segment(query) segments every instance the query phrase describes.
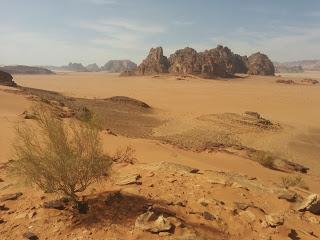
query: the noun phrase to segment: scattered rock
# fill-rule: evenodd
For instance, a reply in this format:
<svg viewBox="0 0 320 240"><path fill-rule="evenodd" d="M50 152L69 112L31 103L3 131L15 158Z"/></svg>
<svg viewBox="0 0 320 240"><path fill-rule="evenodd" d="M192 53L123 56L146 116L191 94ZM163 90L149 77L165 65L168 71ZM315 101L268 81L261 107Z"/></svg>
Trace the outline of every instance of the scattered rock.
<svg viewBox="0 0 320 240"><path fill-rule="evenodd" d="M285 84L291 85L296 84L296 82L292 80L288 80L280 79L275 82Z"/></svg>
<svg viewBox="0 0 320 240"><path fill-rule="evenodd" d="M172 225L169 220L163 217L162 215L158 216L155 213L151 212L147 212L137 217L139 218L136 219L135 226L136 228L153 233L168 232L172 229Z"/></svg>
<svg viewBox="0 0 320 240"><path fill-rule="evenodd" d="M312 79L304 79L300 81L303 83L310 84L314 84L312 85L317 84L320 82L318 80Z"/></svg>
<svg viewBox="0 0 320 240"><path fill-rule="evenodd" d="M246 220L250 223L254 222L256 220L256 216L250 211L248 210L246 210L239 213L240 216L244 216Z"/></svg>
<svg viewBox="0 0 320 240"><path fill-rule="evenodd" d="M4 220L0 218L0 224L4 224L6 222Z"/></svg>
<svg viewBox="0 0 320 240"><path fill-rule="evenodd" d="M4 205L6 204L1 204L0 207L0 211L7 211L10 209Z"/></svg>
<svg viewBox="0 0 320 240"><path fill-rule="evenodd" d="M298 207L298 211L308 211L314 214L320 214L320 195L316 194L312 194Z"/></svg>
<svg viewBox="0 0 320 240"><path fill-rule="evenodd" d="M16 192L18 193L8 194L0 196L0 202L11 200L16 200L21 196L24 194L20 192Z"/></svg>
<svg viewBox="0 0 320 240"><path fill-rule="evenodd" d="M244 203L238 202L234 202L234 204L236 208L244 211L248 209L251 205L251 204Z"/></svg>
<svg viewBox="0 0 320 240"><path fill-rule="evenodd" d="M52 200L54 201L45 202L43 205L44 208L50 209L63 210L65 209L65 205L63 201L61 200Z"/></svg>
<svg viewBox="0 0 320 240"><path fill-rule="evenodd" d="M290 202L296 202L298 195L296 193L292 192L286 192L288 193L284 193L278 196L278 199L288 200L286 201Z"/></svg>
<svg viewBox="0 0 320 240"><path fill-rule="evenodd" d="M35 233L29 232L25 232L23 235L24 238L26 239L33 240L37 240L38 239L37 235L33 234Z"/></svg>
<svg viewBox="0 0 320 240"><path fill-rule="evenodd" d="M206 211L205 210L202 214L202 216L203 216L205 220L212 221L216 219L216 217L210 213Z"/></svg>
<svg viewBox="0 0 320 240"><path fill-rule="evenodd" d="M37 118L35 114L28 111L24 111L21 115L24 119L36 119Z"/></svg>
<svg viewBox="0 0 320 240"><path fill-rule="evenodd" d="M210 201L204 198L202 198L198 200L198 203L203 206L206 207L210 204Z"/></svg>
<svg viewBox="0 0 320 240"><path fill-rule="evenodd" d="M194 168L190 170L190 173L196 174L197 172L198 174L200 170L196 168Z"/></svg>
<svg viewBox="0 0 320 240"><path fill-rule="evenodd" d="M116 184L121 186L125 185L136 184L140 184L142 183L137 181L141 178L140 174L132 174L132 175L121 177Z"/></svg>
<svg viewBox="0 0 320 240"><path fill-rule="evenodd" d="M285 166L284 166L286 169L294 171L303 173L307 173L309 169L309 168L297 163L284 159L282 159L282 163L283 162Z"/></svg>
<svg viewBox="0 0 320 240"><path fill-rule="evenodd" d="M149 105L139 100L123 96L116 96L109 98L105 99L106 101L110 101L114 102L119 103L130 105L131 105L144 108L152 108Z"/></svg>
<svg viewBox="0 0 320 240"><path fill-rule="evenodd" d="M267 224L268 224L268 226L272 227L276 227L280 225L283 225L284 221L284 217L280 215L276 214L269 214L271 215L266 215L265 219Z"/></svg>

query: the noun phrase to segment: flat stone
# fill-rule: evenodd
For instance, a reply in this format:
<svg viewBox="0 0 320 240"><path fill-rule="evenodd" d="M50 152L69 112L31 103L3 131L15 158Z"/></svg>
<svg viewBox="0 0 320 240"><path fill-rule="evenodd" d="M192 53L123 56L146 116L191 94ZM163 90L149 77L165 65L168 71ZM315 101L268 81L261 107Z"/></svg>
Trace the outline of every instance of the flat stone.
<svg viewBox="0 0 320 240"><path fill-rule="evenodd" d="M121 186L133 184L142 184L138 182L139 181L137 180L141 178L140 174L131 174L133 175L124 176L119 179L116 184Z"/></svg>
<svg viewBox="0 0 320 240"><path fill-rule="evenodd" d="M236 208L244 211L248 209L251 205L246 203L236 202L234 202L234 204Z"/></svg>
<svg viewBox="0 0 320 240"><path fill-rule="evenodd" d="M2 195L0 198L0 202L11 200L17 200L20 196L24 195L20 192L17 192L17 193Z"/></svg>

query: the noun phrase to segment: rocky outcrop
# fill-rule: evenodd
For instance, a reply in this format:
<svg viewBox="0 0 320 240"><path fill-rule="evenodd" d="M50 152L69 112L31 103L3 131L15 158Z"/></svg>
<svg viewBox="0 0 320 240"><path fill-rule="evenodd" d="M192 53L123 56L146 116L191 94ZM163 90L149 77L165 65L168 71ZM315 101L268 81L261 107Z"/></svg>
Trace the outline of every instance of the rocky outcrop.
<svg viewBox="0 0 320 240"><path fill-rule="evenodd" d="M217 47L203 52L199 52L189 47L178 50L167 59L163 54L163 51L161 47L151 49L149 55L141 64L136 72L138 75L155 74L159 74L164 73L197 75L205 78L222 77L230 77L237 73L257 75L274 75L275 70L273 64L267 56L260 53L256 53L250 56L249 58L235 54L227 47L219 45Z"/></svg>
<svg viewBox="0 0 320 240"><path fill-rule="evenodd" d="M162 47L158 47L156 48L152 48L149 53L149 54L145 60L140 64L137 70L137 73L141 75L157 74L162 73L168 73L170 64L166 56L163 55L163 51Z"/></svg>
<svg viewBox="0 0 320 240"><path fill-rule="evenodd" d="M169 61L170 66L169 71L170 73L179 74L200 74L201 72L201 65L199 57L199 55L196 50L188 47L183 49L178 50L173 54L170 56Z"/></svg>
<svg viewBox="0 0 320 240"><path fill-rule="evenodd" d="M298 211L308 211L315 214L319 215L320 213L320 195L317 194L313 194L311 195L305 199L303 203L298 207Z"/></svg>
<svg viewBox="0 0 320 240"><path fill-rule="evenodd" d="M18 85L13 81L13 77L11 76L12 75L6 72L0 71L0 85L9 86L14 87Z"/></svg>
<svg viewBox="0 0 320 240"><path fill-rule="evenodd" d="M248 59L248 74L255 75L273 76L275 73L275 68L273 64L267 55L266 55L259 52L256 53L251 55Z"/></svg>
<svg viewBox="0 0 320 240"><path fill-rule="evenodd" d="M176 74L188 74L199 75L206 78L215 77L225 77L230 76L236 73L243 73L247 72L246 64L241 56L234 54L228 47L219 46L213 49L207 50L203 52L197 53L197 51L191 48L187 48L179 50L170 56L169 61L170 65L169 72Z"/></svg>
<svg viewBox="0 0 320 240"><path fill-rule="evenodd" d="M20 65L16 65L14 66L8 66L0 67L0 71L1 70L11 74L53 74L55 73L45 68L39 67L28 66Z"/></svg>
<svg viewBox="0 0 320 240"><path fill-rule="evenodd" d="M125 71L129 71L137 68L137 64L129 60L111 60L105 64L101 69L102 71L106 71L114 73L119 73Z"/></svg>

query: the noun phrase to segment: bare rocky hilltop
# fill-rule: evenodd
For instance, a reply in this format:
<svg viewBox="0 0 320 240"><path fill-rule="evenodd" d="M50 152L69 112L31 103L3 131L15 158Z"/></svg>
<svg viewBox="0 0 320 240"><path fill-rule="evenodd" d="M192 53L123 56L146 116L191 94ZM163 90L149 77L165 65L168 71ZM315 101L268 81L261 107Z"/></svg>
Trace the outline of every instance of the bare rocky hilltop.
<svg viewBox="0 0 320 240"><path fill-rule="evenodd" d="M273 76L275 73L275 69L273 63L268 57L268 56L259 52L248 57L246 56L241 56L232 52L229 48L218 45L216 48L199 52L189 47L178 50L168 58L164 56L162 47L154 48L151 49L147 57L138 67L136 72L138 75L159 74L164 73L197 75L205 78L220 77L230 77L237 73L242 73L256 75Z"/></svg>
<svg viewBox="0 0 320 240"><path fill-rule="evenodd" d="M13 81L13 77L11 76L12 75L6 72L0 71L0 85L8 86L13 87L17 86L15 85L17 84Z"/></svg>

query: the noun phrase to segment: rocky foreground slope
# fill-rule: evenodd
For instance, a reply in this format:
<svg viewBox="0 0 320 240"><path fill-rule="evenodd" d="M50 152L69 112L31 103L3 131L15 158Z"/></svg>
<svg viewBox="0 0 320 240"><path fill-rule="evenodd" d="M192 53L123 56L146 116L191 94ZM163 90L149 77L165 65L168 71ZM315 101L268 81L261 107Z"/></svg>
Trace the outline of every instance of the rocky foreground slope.
<svg viewBox="0 0 320 240"><path fill-rule="evenodd" d="M267 56L260 53L256 53L247 58L246 56L241 56L232 52L228 47L218 46L217 48L206 50L203 52L198 52L190 47L178 50L168 58L163 55L163 49L160 47L151 49L147 57L139 66L137 72L140 75L168 73L177 74L189 74L196 75L207 78L216 77L228 77L232 76L236 73L247 73L253 75L274 75L275 71L273 64Z"/></svg>
<svg viewBox="0 0 320 240"><path fill-rule="evenodd" d="M278 239L319 239L320 233L320 216L320 196L316 194L310 194L302 189L296 188L287 189L279 185L263 182L258 178L228 172L200 170L189 167L167 162L128 165L114 164L113 178L92 187L82 198L89 203L89 211L85 214L79 214L67 199L56 200L53 196L27 188L17 189L16 185L6 173L7 165L1 165L0 172L3 179L0 185L2 192L0 199L0 233L3 239L41 239L161 239L188 240L257 239L261 240Z"/></svg>

